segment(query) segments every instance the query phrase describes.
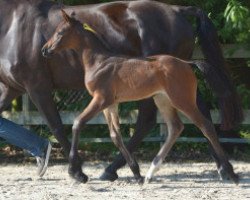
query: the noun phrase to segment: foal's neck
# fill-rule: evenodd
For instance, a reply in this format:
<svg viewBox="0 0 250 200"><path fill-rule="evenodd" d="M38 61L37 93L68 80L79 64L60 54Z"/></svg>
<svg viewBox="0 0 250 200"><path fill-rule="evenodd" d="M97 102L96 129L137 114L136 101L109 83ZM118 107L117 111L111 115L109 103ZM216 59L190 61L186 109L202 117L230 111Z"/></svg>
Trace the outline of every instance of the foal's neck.
<svg viewBox="0 0 250 200"><path fill-rule="evenodd" d="M83 34L81 37L81 43L78 44L81 45L81 54L83 62L84 67L85 69L89 68L93 68L99 65L97 64L101 62L111 54L111 53L103 43L94 33L86 31L85 30Z"/></svg>

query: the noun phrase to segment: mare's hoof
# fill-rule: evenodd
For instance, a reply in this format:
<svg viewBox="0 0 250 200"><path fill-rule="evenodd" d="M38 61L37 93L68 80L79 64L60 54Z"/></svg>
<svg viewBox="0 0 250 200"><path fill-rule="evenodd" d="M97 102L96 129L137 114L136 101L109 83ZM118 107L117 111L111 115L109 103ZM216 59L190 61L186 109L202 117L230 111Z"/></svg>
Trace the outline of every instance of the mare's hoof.
<svg viewBox="0 0 250 200"><path fill-rule="evenodd" d="M240 183L239 182L239 175L236 174L232 171L230 171L230 172L223 168L220 168L218 171L219 175L221 180L226 181L230 180L234 182L236 184Z"/></svg>
<svg viewBox="0 0 250 200"><path fill-rule="evenodd" d="M138 177L140 178L136 178L136 182L140 185L143 185L144 181L144 177Z"/></svg>
<svg viewBox="0 0 250 200"><path fill-rule="evenodd" d="M88 180L88 176L83 173L84 172L79 171L75 172L69 171L69 174L72 178L81 183L86 183Z"/></svg>
<svg viewBox="0 0 250 200"><path fill-rule="evenodd" d="M100 176L100 180L105 181L109 181L113 182L114 181L119 178L118 177L118 176L116 172L114 173L109 173L111 172L104 171L104 173Z"/></svg>

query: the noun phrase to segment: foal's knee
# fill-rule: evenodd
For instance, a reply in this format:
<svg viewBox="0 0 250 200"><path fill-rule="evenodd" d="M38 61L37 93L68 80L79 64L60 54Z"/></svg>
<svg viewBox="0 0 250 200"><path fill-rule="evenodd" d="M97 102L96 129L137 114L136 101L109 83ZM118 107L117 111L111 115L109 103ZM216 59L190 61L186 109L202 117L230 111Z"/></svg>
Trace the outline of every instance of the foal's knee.
<svg viewBox="0 0 250 200"><path fill-rule="evenodd" d="M112 140L116 147L122 146L121 145L121 141L122 143L121 139L116 133L112 132L110 134L111 141Z"/></svg>
<svg viewBox="0 0 250 200"><path fill-rule="evenodd" d="M169 130L169 132L173 133L176 137L178 137L184 129L184 126L182 122L178 119L179 120L172 121L171 124L168 124Z"/></svg>
<svg viewBox="0 0 250 200"><path fill-rule="evenodd" d="M79 119L76 118L73 123L72 130L73 134L80 132L82 128L82 124Z"/></svg>
<svg viewBox="0 0 250 200"><path fill-rule="evenodd" d="M180 133L184 130L184 126L182 122L180 120L176 121L177 122L173 125L175 125L175 131L179 133Z"/></svg>

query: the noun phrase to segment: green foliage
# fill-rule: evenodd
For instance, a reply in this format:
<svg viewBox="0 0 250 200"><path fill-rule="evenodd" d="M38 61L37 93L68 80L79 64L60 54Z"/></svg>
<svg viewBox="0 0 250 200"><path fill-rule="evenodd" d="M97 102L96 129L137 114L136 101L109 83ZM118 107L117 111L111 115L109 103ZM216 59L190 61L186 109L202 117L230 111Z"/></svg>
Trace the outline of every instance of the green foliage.
<svg viewBox="0 0 250 200"><path fill-rule="evenodd" d="M200 0L167 0L163 2L166 2L172 4L190 6L190 5L199 7L206 11L213 22L217 28L220 39L223 43L233 43L238 42L236 43L250 42L250 2L246 1L238 0L210 0L206 1Z"/></svg>
<svg viewBox="0 0 250 200"><path fill-rule="evenodd" d="M250 139L250 133L249 135L250 126L248 125L242 125L240 128L239 132L242 138Z"/></svg>
<svg viewBox="0 0 250 200"><path fill-rule="evenodd" d="M239 95L241 98L241 102L244 109L250 109L250 90L246 88L247 87L243 84L241 84L237 86L237 90Z"/></svg>
<svg viewBox="0 0 250 200"><path fill-rule="evenodd" d="M249 8L243 5L243 3L237 0L229 0L229 1L224 12L225 24L225 25L222 31L224 38L224 40L232 40L236 42L250 42L250 12Z"/></svg>

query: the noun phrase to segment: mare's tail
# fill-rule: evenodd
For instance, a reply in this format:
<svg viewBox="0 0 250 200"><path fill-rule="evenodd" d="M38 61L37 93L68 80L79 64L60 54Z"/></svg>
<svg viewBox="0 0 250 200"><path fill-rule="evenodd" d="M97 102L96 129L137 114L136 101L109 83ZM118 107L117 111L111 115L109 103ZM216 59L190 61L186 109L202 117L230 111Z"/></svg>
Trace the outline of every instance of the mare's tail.
<svg viewBox="0 0 250 200"><path fill-rule="evenodd" d="M227 76L223 76L210 64L206 62L200 61L193 61L193 64L198 67L201 72L202 72L204 77L206 81L213 91L217 97L221 116L221 129L226 130L232 128L240 123L243 119L243 114L240 102L237 94L232 84Z"/></svg>
<svg viewBox="0 0 250 200"><path fill-rule="evenodd" d="M207 81L217 95L219 100L219 107L221 111L222 117L222 121L221 128L225 130L229 129L237 125L243 121L243 113L241 105L235 88L233 84L226 65L219 43L217 32L212 22L205 13L200 9L192 6L187 7L177 6L176 9L179 12L185 15L194 15L197 19L197 31L202 51L206 60L207 64L198 64L200 70L204 72L204 76Z"/></svg>

